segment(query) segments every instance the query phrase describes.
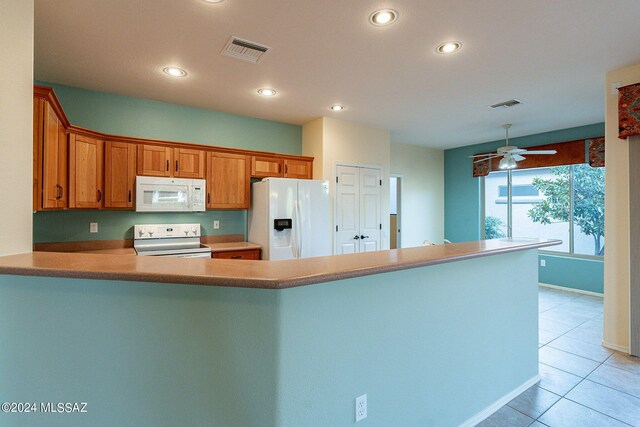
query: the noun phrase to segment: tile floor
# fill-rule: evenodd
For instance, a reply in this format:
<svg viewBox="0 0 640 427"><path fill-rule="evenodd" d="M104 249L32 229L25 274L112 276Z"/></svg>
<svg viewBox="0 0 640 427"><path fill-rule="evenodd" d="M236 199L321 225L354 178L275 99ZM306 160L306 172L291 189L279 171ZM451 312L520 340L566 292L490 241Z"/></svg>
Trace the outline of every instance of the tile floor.
<svg viewBox="0 0 640 427"><path fill-rule="evenodd" d="M477 426L484 427L522 427L526 426L573 427L640 426L640 359L610 350L601 346L603 325L603 299L565 291L539 287L539 370L541 381L524 392Z"/></svg>

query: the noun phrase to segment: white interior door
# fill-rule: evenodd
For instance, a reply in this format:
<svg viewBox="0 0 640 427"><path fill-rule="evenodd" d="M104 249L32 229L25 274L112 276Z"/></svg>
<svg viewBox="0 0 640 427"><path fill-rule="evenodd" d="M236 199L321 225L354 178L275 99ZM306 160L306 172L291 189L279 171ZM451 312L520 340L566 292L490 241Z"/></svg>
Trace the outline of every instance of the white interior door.
<svg viewBox="0 0 640 427"><path fill-rule="evenodd" d="M336 254L345 254L380 250L381 246L381 170L372 168L338 165L336 169L336 230Z"/></svg>
<svg viewBox="0 0 640 427"><path fill-rule="evenodd" d="M359 252L359 240L360 196L359 192L360 182L360 173L357 167L337 165L336 201L336 216L335 223L337 227L336 236L336 254L346 254Z"/></svg>
<svg viewBox="0 0 640 427"><path fill-rule="evenodd" d="M376 251L381 249L381 181L381 172L379 169L365 168L360 168L360 252L367 252Z"/></svg>

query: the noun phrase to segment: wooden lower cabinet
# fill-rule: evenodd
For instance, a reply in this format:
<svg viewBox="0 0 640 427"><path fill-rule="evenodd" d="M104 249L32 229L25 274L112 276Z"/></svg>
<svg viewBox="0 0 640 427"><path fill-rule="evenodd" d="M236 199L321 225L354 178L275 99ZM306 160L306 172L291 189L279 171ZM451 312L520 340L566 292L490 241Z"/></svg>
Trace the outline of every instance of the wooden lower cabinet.
<svg viewBox="0 0 640 427"><path fill-rule="evenodd" d="M272 177L283 177L283 158L264 156L257 156L253 155L251 161L251 177L259 178Z"/></svg>
<svg viewBox="0 0 640 427"><path fill-rule="evenodd" d="M103 162L104 152L103 141L70 132L69 139L69 208L92 209L100 208L103 204L104 191L103 188Z"/></svg>
<svg viewBox="0 0 640 427"><path fill-rule="evenodd" d="M225 259L232 259L255 260L260 260L260 249L249 249L251 250L232 251L212 252L212 258Z"/></svg>
<svg viewBox="0 0 640 427"><path fill-rule="evenodd" d="M105 175L105 181L104 208L133 208L135 195L136 159L137 148L135 144L119 142L105 141L105 161L104 165Z"/></svg>
<svg viewBox="0 0 640 427"><path fill-rule="evenodd" d="M313 162L304 160L284 159L284 177L289 178L308 179L312 179L312 170Z"/></svg>
<svg viewBox="0 0 640 427"><path fill-rule="evenodd" d="M207 208L212 209L248 209L250 206L250 197L249 156L239 154L216 152L209 152L207 160Z"/></svg>

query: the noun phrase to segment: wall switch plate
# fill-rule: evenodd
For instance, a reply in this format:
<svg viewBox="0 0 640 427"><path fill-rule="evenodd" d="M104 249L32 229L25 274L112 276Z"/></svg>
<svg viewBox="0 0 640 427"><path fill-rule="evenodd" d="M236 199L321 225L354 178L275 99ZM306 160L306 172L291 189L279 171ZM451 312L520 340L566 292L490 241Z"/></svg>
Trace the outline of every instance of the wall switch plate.
<svg viewBox="0 0 640 427"><path fill-rule="evenodd" d="M358 422L366 418L367 418L367 394L365 394L360 396L355 399L355 421Z"/></svg>
<svg viewBox="0 0 640 427"><path fill-rule="evenodd" d="M90 223L90 233L98 233L98 224L97 222L94 222Z"/></svg>
<svg viewBox="0 0 640 427"><path fill-rule="evenodd" d="M542 267L546 267L546 260L542 259L541 261L540 259L540 266Z"/></svg>
<svg viewBox="0 0 640 427"><path fill-rule="evenodd" d="M213 223L213 225L214 229L218 229L220 228L220 224L218 220L215 220Z"/></svg>

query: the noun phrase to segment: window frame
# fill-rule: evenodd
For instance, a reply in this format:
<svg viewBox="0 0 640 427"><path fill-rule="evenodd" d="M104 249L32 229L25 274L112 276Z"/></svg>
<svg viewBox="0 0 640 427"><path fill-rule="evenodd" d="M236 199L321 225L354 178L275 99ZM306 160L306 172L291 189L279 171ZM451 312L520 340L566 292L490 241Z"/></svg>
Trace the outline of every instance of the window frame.
<svg viewBox="0 0 640 427"><path fill-rule="evenodd" d="M563 166L570 166L569 179L569 209L571 213L569 220L569 252L554 251L549 249L539 249L539 254L547 256L558 256L581 259L603 260L604 256L584 254L575 254L574 237L575 233L574 220L574 167L577 165L571 164ZM508 169L506 174L507 196L507 225L506 223L507 239L512 237L513 214L512 210L513 202L512 188L513 188L512 172L519 169ZM482 203L480 211L481 215L481 229L480 236L485 240L486 196L486 176L482 176L480 187L480 191Z"/></svg>

